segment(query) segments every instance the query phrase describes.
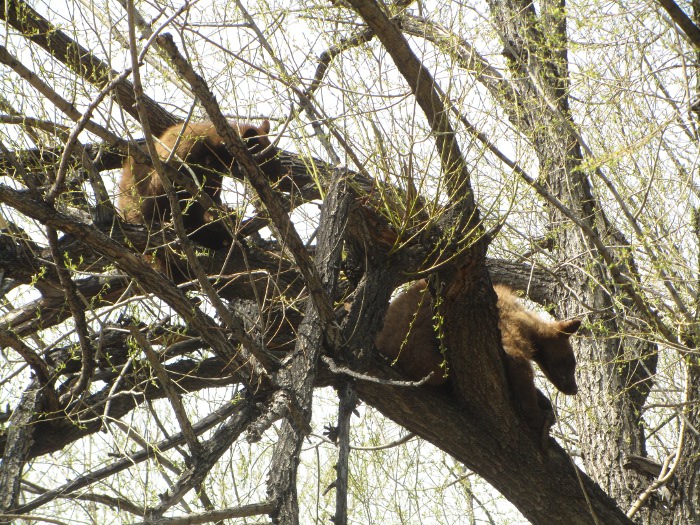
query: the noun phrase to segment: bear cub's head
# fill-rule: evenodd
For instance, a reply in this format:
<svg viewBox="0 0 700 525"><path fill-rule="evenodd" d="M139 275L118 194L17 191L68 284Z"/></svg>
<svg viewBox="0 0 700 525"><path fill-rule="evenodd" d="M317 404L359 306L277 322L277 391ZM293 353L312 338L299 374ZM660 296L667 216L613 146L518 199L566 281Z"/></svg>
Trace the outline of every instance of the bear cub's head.
<svg viewBox="0 0 700 525"><path fill-rule="evenodd" d="M248 123L238 124L239 133L258 164L263 172L267 175L271 182L275 182L284 175L284 169L278 157L278 149L272 145L268 135L270 131L270 121L264 120L259 127ZM234 172L237 176L241 176L240 169L237 165L234 165Z"/></svg>
<svg viewBox="0 0 700 525"><path fill-rule="evenodd" d="M533 358L547 378L561 392L568 395L575 395L578 390L575 376L576 360L570 341L570 336L577 332L581 325L580 319L565 321L559 321L550 324L551 330L539 334L534 343L536 351Z"/></svg>

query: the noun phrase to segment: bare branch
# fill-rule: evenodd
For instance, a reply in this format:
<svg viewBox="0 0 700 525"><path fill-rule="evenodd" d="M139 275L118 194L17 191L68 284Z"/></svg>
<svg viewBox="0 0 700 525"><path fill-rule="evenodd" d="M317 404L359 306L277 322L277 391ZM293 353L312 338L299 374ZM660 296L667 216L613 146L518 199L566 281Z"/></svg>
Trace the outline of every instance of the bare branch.
<svg viewBox="0 0 700 525"><path fill-rule="evenodd" d="M47 227L47 236L53 259L60 282L65 294L65 298L74 320L81 351L81 370L79 379L72 387L64 399L69 400L84 393L88 386L95 368L95 351L89 339L89 332L85 314L85 308L79 299L77 287L65 265L65 262L58 248L58 239L55 229Z"/></svg>
<svg viewBox="0 0 700 525"><path fill-rule="evenodd" d="M131 523L130 525L193 525L213 522L226 519L243 518L263 514L269 514L274 507L274 502L264 502L261 503L216 510L194 515L185 516L178 518L163 518L140 522Z"/></svg>

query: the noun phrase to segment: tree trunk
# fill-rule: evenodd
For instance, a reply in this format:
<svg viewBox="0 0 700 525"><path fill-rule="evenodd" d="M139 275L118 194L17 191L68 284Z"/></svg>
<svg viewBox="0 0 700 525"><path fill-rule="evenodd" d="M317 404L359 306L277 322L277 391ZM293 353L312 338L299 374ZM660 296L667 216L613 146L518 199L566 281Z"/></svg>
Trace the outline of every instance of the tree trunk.
<svg viewBox="0 0 700 525"><path fill-rule="evenodd" d="M647 485L646 479L622 467L628 455L646 455L641 409L649 392L657 358L654 345L624 337L625 327L611 295L622 293L604 264L600 264L599 242L624 249L628 244L609 222L598 204L583 163L583 154L569 109L568 96L568 68L566 46L566 21L562 3L544 2L539 16L531 3L491 0L489 6L504 41L504 51L512 76L511 86L516 94L517 105L510 99L500 98L511 119L530 140L539 160L540 180L546 181L546 191L564 205L568 213L549 202L550 233L556 240L556 251L561 262L575 260L577 264L561 264L565 274L556 303L557 316L563 318L587 315L587 321L612 337L575 337L578 362L589 364L578 368L579 387L577 402L579 444L587 471L623 508L627 508ZM588 234L570 226L572 216L590 230ZM630 268L635 263L624 255L616 254ZM622 299L628 307L632 301ZM575 299L569 291L575 290Z"/></svg>

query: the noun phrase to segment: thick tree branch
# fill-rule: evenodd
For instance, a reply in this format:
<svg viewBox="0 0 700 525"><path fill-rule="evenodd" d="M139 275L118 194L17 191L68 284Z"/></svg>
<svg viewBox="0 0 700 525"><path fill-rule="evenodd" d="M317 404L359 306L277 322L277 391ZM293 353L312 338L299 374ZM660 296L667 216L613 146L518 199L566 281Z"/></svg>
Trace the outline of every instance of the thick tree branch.
<svg viewBox="0 0 700 525"><path fill-rule="evenodd" d="M294 396L292 411L299 410L299 417L288 417L282 427L282 436L274 450L268 482L268 496L278 502L274 516L283 524L295 524L299 522L296 486L297 469L303 440L310 430L313 391L318 363L324 340L339 341L339 333L337 322L332 324L322 316L317 303L309 299L304 319L299 327L295 351L284 361L284 366L278 373L276 379L281 388ZM323 283L323 291L329 297L334 297L340 265L350 201L346 188L348 174L338 169L327 194L321 216L315 264ZM326 331L336 332L329 336Z"/></svg>
<svg viewBox="0 0 700 525"><path fill-rule="evenodd" d="M0 512L5 513L16 508L20 500L20 484L24 467L34 440L37 419L43 408L44 400L43 390L47 387L41 385L38 380L33 380L23 393L8 423L8 429L5 435L5 444L0 465Z"/></svg>
<svg viewBox="0 0 700 525"><path fill-rule="evenodd" d="M222 358L237 362L239 358L236 351L220 331L213 319L196 307L173 283L157 272L145 261L99 231L41 203L34 202L25 195L4 185L0 185L0 202L8 204L27 216L72 235L122 268L131 275L137 277L141 287L161 298L183 317Z"/></svg>
<svg viewBox="0 0 700 525"><path fill-rule="evenodd" d="M657 0L658 2L688 38L696 50L700 50L700 29L683 10L679 7L677 3L672 0Z"/></svg>
<svg viewBox="0 0 700 525"><path fill-rule="evenodd" d="M359 397L399 424L439 447L482 476L513 503L533 525L549 525L556 523L571 525L632 525L632 522L602 490L582 472L577 469L564 450L551 440L547 454L542 454L536 441L524 438L513 420L509 433L489 427L480 415L467 409L445 392L434 388L408 388L385 386L360 381L356 383ZM514 440L510 441L507 434L519 436ZM552 517L552 509L557 509L557 517Z"/></svg>

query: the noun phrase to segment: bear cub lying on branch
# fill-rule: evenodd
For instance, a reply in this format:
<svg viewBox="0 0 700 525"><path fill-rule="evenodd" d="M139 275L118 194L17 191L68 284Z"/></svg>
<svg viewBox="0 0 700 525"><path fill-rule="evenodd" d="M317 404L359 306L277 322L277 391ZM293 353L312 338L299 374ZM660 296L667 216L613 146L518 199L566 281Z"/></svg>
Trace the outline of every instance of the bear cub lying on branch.
<svg viewBox="0 0 700 525"><path fill-rule="evenodd" d="M575 395L578 389L575 378L576 361L569 339L580 327L581 320L547 322L525 308L507 286L497 285L493 287L498 295L499 324L505 356L504 367L511 391L521 408L528 424L536 432L546 434L554 420L551 403L535 386L531 361L535 361L548 379L564 394ZM393 300L387 311L383 327L375 339L377 349L385 356L396 361L400 370L412 380L419 380L434 372L426 384L439 385L447 381L440 366L443 361L438 340L434 330L432 300L425 281L421 280L415 283Z"/></svg>
<svg viewBox="0 0 700 525"><path fill-rule="evenodd" d="M189 178L195 178L202 191L209 195L216 205L222 205L221 194L223 175L230 173L238 178L242 178L235 160L226 148L221 137L217 133L213 124L207 121L198 123L177 124L167 129L156 142L156 152L163 161L171 157L184 162L178 171ZM151 165L136 163L132 156L124 160L122 176L119 183L118 206L127 222L144 224L150 227L156 222L165 223L171 219L171 207L161 179ZM222 223L218 221L214 210L207 210L181 187L175 186L183 218L184 227L190 238L199 244L214 249L221 249L230 243L231 237ZM238 131L252 153L257 155L256 160L265 174L273 181L280 179L283 173L281 162L276 157L278 153L269 140L270 123L266 120L259 126L243 123L230 122L231 126Z"/></svg>

